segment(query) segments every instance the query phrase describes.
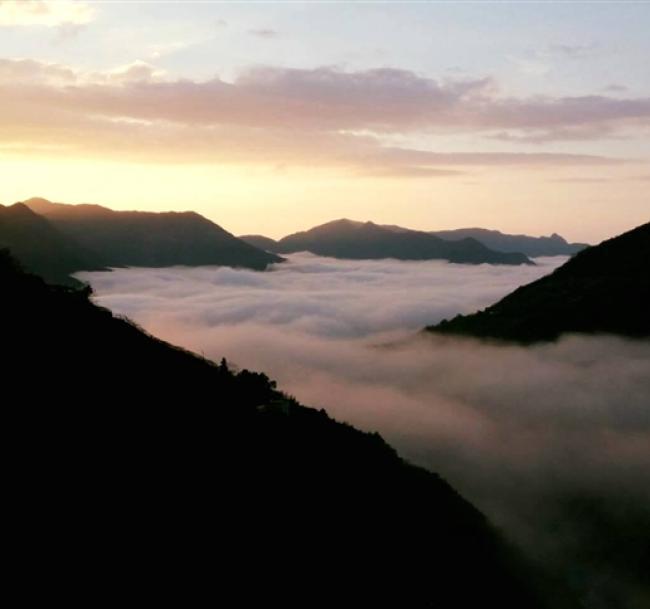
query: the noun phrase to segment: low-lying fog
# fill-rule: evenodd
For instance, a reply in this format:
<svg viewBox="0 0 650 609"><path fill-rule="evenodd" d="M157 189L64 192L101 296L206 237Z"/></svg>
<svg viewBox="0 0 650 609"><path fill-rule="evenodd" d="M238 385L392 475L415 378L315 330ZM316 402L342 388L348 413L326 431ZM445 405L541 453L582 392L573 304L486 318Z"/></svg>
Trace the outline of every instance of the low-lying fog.
<svg viewBox="0 0 650 609"><path fill-rule="evenodd" d="M474 341L415 335L422 327L448 317L485 307L517 287L544 275L566 260L562 258L537 259L538 267L472 266L440 262L344 261L299 254L267 273L219 268L118 269L110 273L83 273L80 277L91 282L99 303L131 318L155 335L218 360L223 356L240 366L264 371L304 404L325 409L333 416L367 430L377 430L407 458L438 472L519 540L534 540L541 554L556 541L542 534L555 508L568 496L630 497L635 505L647 505L650 476L650 344L613 337L566 337L557 343L528 347L487 345Z"/></svg>

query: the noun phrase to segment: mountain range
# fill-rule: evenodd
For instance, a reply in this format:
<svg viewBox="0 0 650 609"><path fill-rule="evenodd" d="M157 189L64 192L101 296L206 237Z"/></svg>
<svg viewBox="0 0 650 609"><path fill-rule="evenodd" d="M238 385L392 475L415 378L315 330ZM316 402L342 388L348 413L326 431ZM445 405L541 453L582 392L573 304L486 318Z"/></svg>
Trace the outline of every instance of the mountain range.
<svg viewBox="0 0 650 609"><path fill-rule="evenodd" d="M469 238L475 239L491 249L502 252L520 252L530 257L551 256L561 255L566 256L571 256L586 248L589 244L579 243L569 243L562 237L555 232L550 236L534 237L526 235L501 233L500 231L481 228L462 228L453 230L431 231L432 234L446 240L459 240Z"/></svg>
<svg viewBox="0 0 650 609"><path fill-rule="evenodd" d="M221 265L263 270L271 264L281 262L281 257L254 247L237 238L214 223L193 212L163 213L116 211L96 205L67 205L34 198L9 206L0 206L0 247L8 247L27 269L39 274L49 282L70 285L81 285L70 275L78 271L104 270L110 267L133 266L161 267L179 265L193 266L204 265Z"/></svg>
<svg viewBox="0 0 650 609"><path fill-rule="evenodd" d="M457 263L479 264L483 263L516 265L523 264L534 264L528 257L521 253L505 253L492 250L473 238L464 238L457 240L445 240L425 232L379 225L372 222L358 222L346 219L340 219L313 228L309 230L292 234L277 241L258 235L247 235L240 237L247 243L274 253L285 254L307 251L317 255L348 259L372 259L393 258L403 260L426 260L439 259Z"/></svg>
<svg viewBox="0 0 650 609"><path fill-rule="evenodd" d="M290 235L278 241L259 235L247 235L237 238L216 224L194 212L164 212L116 211L97 205L70 205L51 202L42 198L34 198L7 207L0 205L0 247L9 247L27 268L54 283L80 285L71 275L80 270L91 271L126 266L161 267L179 265L221 265L263 270L272 264L284 261L280 254L308 251L318 255L352 259L378 259L425 260L438 259L467 264L535 264L528 256L570 254L578 251L582 244L569 244L557 235L539 238L507 234L481 229L463 229L430 233L392 226L341 219Z"/></svg>
<svg viewBox="0 0 650 609"><path fill-rule="evenodd" d="M650 222L593 247L582 250L552 273L532 283L519 288L495 304L480 312L444 321L426 329L435 333L465 335L524 343L553 340L565 333L611 333L634 337L650 337Z"/></svg>
<svg viewBox="0 0 650 609"><path fill-rule="evenodd" d="M126 597L186 604L223 601L233 596L241 607L277 603L286 607L385 606L457 608L490 605L506 608L574 607L573 602L517 555L479 512L438 476L403 461L377 434L360 432L279 392L267 376L245 370L235 372L224 359L219 365L147 335L131 323L89 302L90 287L80 290L49 285L22 270L5 250L0 253L0 328L5 356L3 366L4 421L7 431L6 517L21 538L12 557L18 564L33 559L33 549L38 542L40 563L49 565L40 583L54 596L66 589L69 603L94 598L115 602Z"/></svg>
<svg viewBox="0 0 650 609"><path fill-rule="evenodd" d="M74 239L83 246L98 252L107 266L144 266L159 267L177 265L215 265L238 266L262 271L270 264L280 262L280 257L258 249L240 240L216 224L194 212L166 212L116 211L97 205L70 205L54 203L38 197L23 202L33 211L43 216L62 233Z"/></svg>

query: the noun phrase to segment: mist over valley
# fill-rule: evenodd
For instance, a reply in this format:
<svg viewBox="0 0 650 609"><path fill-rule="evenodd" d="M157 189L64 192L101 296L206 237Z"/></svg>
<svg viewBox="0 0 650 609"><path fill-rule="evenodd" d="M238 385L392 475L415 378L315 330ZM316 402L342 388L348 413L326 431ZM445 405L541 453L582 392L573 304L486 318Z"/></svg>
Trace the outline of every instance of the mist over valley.
<svg viewBox="0 0 650 609"><path fill-rule="evenodd" d="M598 506L601 520L616 530L632 515L616 511L617 501L634 507L637 520L650 513L650 415L646 398L650 393L650 343L611 336L563 336L559 341L531 346L502 345L465 338L429 336L420 331L426 324L481 309L517 288L552 271L566 261L564 257L538 258L535 266L456 265L438 261L344 261L302 253L288 256L288 260L264 273L216 267L151 269L135 268L77 275L93 284L96 302L132 319L157 336L211 358L225 357L236 365L268 371L281 388L313 407L326 409L332 416L367 430L379 432L409 460L440 473L514 539L542 560L565 567L567 558L578 560L584 548L574 544L576 521L591 517L574 506L576 501ZM599 581L614 577L611 565L597 567L588 577ZM550 535L560 521L566 526L562 534Z"/></svg>

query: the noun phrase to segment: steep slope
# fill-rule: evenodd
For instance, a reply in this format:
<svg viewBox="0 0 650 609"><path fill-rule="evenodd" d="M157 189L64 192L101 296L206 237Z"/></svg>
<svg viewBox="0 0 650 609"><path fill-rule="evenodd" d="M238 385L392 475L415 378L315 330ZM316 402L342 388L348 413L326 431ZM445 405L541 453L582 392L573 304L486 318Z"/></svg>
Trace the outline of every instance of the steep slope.
<svg viewBox="0 0 650 609"><path fill-rule="evenodd" d="M5 251L0 254L0 329L7 358L2 370L9 477L5 482L7 518L22 537L12 558L21 566L38 558L40 584L52 599L65 595L68 604L84 603L90 598L115 601L125 597L170 602L231 604L233 593L239 606L327 607L332 606L475 607L488 603L505 608L546 606L531 589L530 573L503 544L481 515L437 476L403 462L376 434L365 434L283 396L265 375L242 371L237 373L162 342L89 302L87 293L49 286L17 269ZM572 606L560 596L549 603L555 607Z"/></svg>
<svg viewBox="0 0 650 609"><path fill-rule="evenodd" d="M495 252L473 239L465 239L458 241L446 241L424 232L408 230L398 231L369 222L363 223L342 219L285 237L277 243L276 251L280 253L290 253L300 251L309 251L319 255L355 259L369 259L394 258L404 260L417 260L440 259L458 263L478 264L482 263L501 264L533 264L524 254Z"/></svg>
<svg viewBox="0 0 650 609"><path fill-rule="evenodd" d="M0 206L0 248L11 248L15 255L27 269L39 274L49 282L73 285L82 285L70 277L70 273L82 270L101 270L103 266L101 260L96 254L81 246L72 238L61 233L49 221L35 213L25 205L19 203L11 206Z"/></svg>
<svg viewBox="0 0 650 609"><path fill-rule="evenodd" d="M613 333L634 337L650 336L650 223L580 252L551 274L518 289L491 307L472 315L460 316L426 329L437 333L459 334L523 342L552 340L566 332Z"/></svg>
<svg viewBox="0 0 650 609"><path fill-rule="evenodd" d="M178 265L225 265L263 270L270 264L282 261L278 256L260 250L242 241L207 219L193 212L170 212L164 213L115 211L96 205L68 205L50 202L43 199L30 199L24 203L37 213L43 215L59 230L75 239L84 246L98 252L109 266L145 266L160 267Z"/></svg>
<svg viewBox="0 0 650 609"><path fill-rule="evenodd" d="M531 257L565 255L572 255L586 248L589 244L577 243L569 243L562 237L555 233L547 237L534 237L526 235L503 233L499 231L480 228L464 228L454 230L430 231L431 234L446 240L459 240L469 238L473 238L480 242L490 249L502 252L519 252Z"/></svg>

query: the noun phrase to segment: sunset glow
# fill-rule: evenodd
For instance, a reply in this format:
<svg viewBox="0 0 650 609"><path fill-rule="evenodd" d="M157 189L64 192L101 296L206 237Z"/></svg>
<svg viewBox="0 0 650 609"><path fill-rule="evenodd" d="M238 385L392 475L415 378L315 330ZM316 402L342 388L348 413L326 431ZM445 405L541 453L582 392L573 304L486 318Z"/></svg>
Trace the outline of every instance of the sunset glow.
<svg viewBox="0 0 650 609"><path fill-rule="evenodd" d="M117 209L169 210L194 209L235 233L262 233L276 237L341 216L430 230L475 225L531 234L563 233L567 238L594 242L647 220L650 209L646 192L650 183L650 76L640 68L650 51L645 28L650 12L648 5L508 4L271 4L261 9L250 3L161 3L0 2L0 160L3 167L0 198L5 204L37 195L70 203L95 202ZM338 33L337 45L327 44L327 34Z"/></svg>
<svg viewBox="0 0 650 609"><path fill-rule="evenodd" d="M650 0L0 0L0 330L6 427L10 573L24 598L82 606L123 603L126 597L154 605L302 609L649 609L650 593Z"/></svg>

